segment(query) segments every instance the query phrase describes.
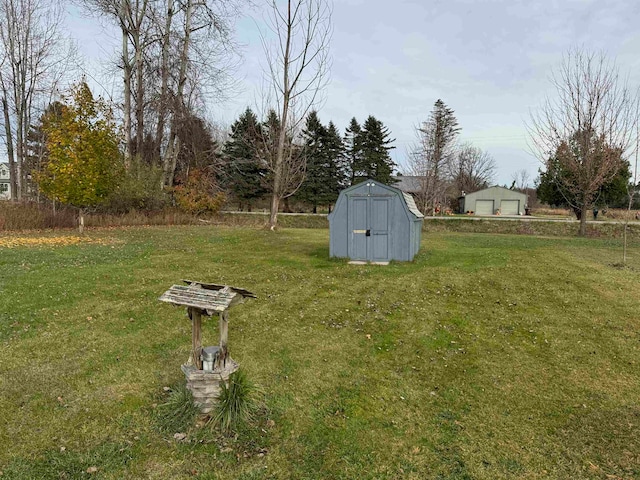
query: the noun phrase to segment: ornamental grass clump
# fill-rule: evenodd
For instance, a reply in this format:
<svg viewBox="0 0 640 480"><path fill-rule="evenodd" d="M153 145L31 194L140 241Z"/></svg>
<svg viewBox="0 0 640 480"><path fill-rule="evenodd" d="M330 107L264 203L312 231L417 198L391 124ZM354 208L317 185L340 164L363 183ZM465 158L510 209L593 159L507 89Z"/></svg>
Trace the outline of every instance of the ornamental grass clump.
<svg viewBox="0 0 640 480"><path fill-rule="evenodd" d="M171 389L167 401L157 407L158 419L158 424L161 430L174 433L177 432L184 432L193 426L196 418L199 413L199 409L193 400L192 392L184 385L178 385Z"/></svg>
<svg viewBox="0 0 640 480"><path fill-rule="evenodd" d="M222 389L220 395L217 405L212 413L209 423L214 427L218 427L225 432L235 430L244 425L252 420L257 407L255 396L257 392L255 385L249 380L244 370L240 369L229 377L228 385L223 381L221 385Z"/></svg>

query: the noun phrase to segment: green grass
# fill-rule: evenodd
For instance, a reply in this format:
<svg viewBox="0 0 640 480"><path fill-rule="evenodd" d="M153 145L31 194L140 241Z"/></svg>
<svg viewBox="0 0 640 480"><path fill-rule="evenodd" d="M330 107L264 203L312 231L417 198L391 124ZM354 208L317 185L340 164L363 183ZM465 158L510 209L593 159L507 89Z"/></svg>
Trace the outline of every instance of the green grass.
<svg viewBox="0 0 640 480"><path fill-rule="evenodd" d="M307 479L337 478L354 479L557 479L639 478L640 474L640 395L638 285L640 246L632 245L629 269L611 267L620 260L620 240L559 238L461 233L425 233L421 252L413 263L355 267L328 257L328 230L267 230L221 227L161 227L88 232L105 243L2 249L0 253L0 466L4 478ZM159 406L166 398L163 388L181 382L180 365L189 357L190 326L183 310L156 301L160 293L184 277L241 286L257 293L259 297L230 311L229 351L263 392L267 418L234 436L214 438L203 435L175 441L172 430L158 427ZM217 322L204 321L205 344L217 343Z"/></svg>

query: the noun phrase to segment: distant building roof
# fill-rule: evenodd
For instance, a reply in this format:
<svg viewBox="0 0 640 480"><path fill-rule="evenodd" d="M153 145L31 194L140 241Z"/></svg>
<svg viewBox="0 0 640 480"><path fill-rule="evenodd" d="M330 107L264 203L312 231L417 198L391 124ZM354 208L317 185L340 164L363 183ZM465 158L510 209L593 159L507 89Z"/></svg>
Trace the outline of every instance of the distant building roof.
<svg viewBox="0 0 640 480"><path fill-rule="evenodd" d="M405 175L393 177L397 182L393 186L399 189L404 192L411 193L419 192L421 190L421 186L420 181L425 177Z"/></svg>

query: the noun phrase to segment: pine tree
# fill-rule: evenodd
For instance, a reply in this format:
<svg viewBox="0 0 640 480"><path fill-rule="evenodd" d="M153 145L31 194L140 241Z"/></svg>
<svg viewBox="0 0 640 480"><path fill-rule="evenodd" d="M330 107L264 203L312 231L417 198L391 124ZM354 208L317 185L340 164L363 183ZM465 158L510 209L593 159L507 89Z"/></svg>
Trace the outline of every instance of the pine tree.
<svg viewBox="0 0 640 480"><path fill-rule="evenodd" d="M326 148L329 160L328 165L329 172L328 193L325 203L334 203L337 199L339 194L342 189L348 186L348 171L347 162L345 156L345 146L341 137L338 129L332 121L327 128Z"/></svg>
<svg viewBox="0 0 640 480"><path fill-rule="evenodd" d="M349 180L349 185L353 185L356 176L363 176L357 170L362 163L361 160L362 156L361 137L362 129L355 117L351 119L349 126L346 129L344 138L345 156L346 169Z"/></svg>
<svg viewBox="0 0 640 480"><path fill-rule="evenodd" d="M394 183L393 172L395 165L388 152L396 147L390 146L396 139L390 139L390 133L387 127L373 116L369 116L363 126L360 136L360 144L362 156L355 165L357 170L354 179L355 183L371 178L383 183L388 184Z"/></svg>
<svg viewBox="0 0 640 480"><path fill-rule="evenodd" d="M327 154L325 146L327 131L325 127L321 124L316 111L311 111L307 117L304 129L302 133L304 140L304 154L306 161L306 172L305 179L296 195L297 198L313 206L313 213L317 213L317 206L321 203L321 199L324 195L327 187Z"/></svg>
<svg viewBox="0 0 640 480"><path fill-rule="evenodd" d="M316 111L312 111L308 116L303 134L305 141L304 151L307 162L305 179L296 197L314 206L312 211L316 214L318 205L331 205L337 198L340 191L345 186L344 160L344 147L338 130L332 122L326 128L320 123Z"/></svg>
<svg viewBox="0 0 640 480"><path fill-rule="evenodd" d="M412 157L412 173L420 178L421 190L418 194L418 202L423 211L430 209L433 216L437 205L445 201L446 178L455 154L456 140L460 130L457 120L452 109L448 108L442 100L438 99L435 103L428 119L417 129L418 147Z"/></svg>
<svg viewBox="0 0 640 480"><path fill-rule="evenodd" d="M223 154L225 158L225 183L227 188L240 201L240 208L245 201L250 212L251 210L252 202L260 198L267 193L264 182L267 171L263 161L259 154L262 147L261 127L256 116L248 107L246 110L231 127L230 138L224 143Z"/></svg>

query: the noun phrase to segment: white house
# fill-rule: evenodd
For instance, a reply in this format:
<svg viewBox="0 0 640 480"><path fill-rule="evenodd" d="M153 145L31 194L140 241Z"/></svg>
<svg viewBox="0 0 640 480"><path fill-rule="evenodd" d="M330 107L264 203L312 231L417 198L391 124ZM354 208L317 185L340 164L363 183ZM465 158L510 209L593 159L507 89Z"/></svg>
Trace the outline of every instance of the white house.
<svg viewBox="0 0 640 480"><path fill-rule="evenodd" d="M11 199L10 180L9 166L8 163L0 163L0 200L7 200Z"/></svg>

